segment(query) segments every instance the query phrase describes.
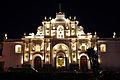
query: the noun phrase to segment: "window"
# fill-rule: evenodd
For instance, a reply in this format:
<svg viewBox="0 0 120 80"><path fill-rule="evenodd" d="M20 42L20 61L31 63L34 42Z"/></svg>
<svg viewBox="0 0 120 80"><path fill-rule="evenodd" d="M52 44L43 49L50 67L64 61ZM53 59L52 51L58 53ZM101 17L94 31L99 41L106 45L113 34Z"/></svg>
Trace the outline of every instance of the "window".
<svg viewBox="0 0 120 80"><path fill-rule="evenodd" d="M40 45L36 45L35 50L36 52L40 52Z"/></svg>
<svg viewBox="0 0 120 80"><path fill-rule="evenodd" d="M106 44L101 44L100 47L100 51L102 52L106 52Z"/></svg>
<svg viewBox="0 0 120 80"><path fill-rule="evenodd" d="M15 45L15 53L21 53L22 51L22 46L20 45Z"/></svg>
<svg viewBox="0 0 120 80"><path fill-rule="evenodd" d="M60 24L57 28L57 38L64 38L64 27L61 25Z"/></svg>

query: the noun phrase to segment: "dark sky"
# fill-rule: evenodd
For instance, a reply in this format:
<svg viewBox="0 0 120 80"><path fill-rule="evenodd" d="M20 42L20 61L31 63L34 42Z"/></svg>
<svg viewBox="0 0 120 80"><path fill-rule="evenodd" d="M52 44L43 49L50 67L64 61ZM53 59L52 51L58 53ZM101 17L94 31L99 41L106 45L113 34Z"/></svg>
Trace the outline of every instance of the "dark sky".
<svg viewBox="0 0 120 80"><path fill-rule="evenodd" d="M4 33L8 33L8 37L11 38L20 38L22 37L24 32L28 33L32 32L36 33L37 27L43 24L41 24L41 23L45 16L49 17L50 16L54 18L55 18L56 12L60 11L59 10L59 3L61 3L62 7L62 12L65 12L66 16L67 17L72 16L72 17L76 16L78 21L79 21L79 25L82 25L84 28L85 33L90 32L94 33L96 31L99 36L102 37L112 37L114 30L117 34L119 38L120 36L120 28L119 30L120 24L120 6L118 1L116 0L107 0L109 1L103 0L47 0L34 0L30 1L24 0L10 0L8 1L1 2L0 11L0 35L1 37Z"/></svg>

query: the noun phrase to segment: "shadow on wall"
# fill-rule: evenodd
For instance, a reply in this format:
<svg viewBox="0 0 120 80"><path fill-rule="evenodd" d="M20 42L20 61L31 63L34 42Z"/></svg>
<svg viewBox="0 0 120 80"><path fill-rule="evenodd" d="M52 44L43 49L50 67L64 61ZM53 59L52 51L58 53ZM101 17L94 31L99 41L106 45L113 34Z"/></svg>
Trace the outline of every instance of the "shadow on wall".
<svg viewBox="0 0 120 80"><path fill-rule="evenodd" d="M0 64L0 72L3 72L4 70L4 62L1 61Z"/></svg>
<svg viewBox="0 0 120 80"><path fill-rule="evenodd" d="M2 56L3 44L0 44L0 56Z"/></svg>

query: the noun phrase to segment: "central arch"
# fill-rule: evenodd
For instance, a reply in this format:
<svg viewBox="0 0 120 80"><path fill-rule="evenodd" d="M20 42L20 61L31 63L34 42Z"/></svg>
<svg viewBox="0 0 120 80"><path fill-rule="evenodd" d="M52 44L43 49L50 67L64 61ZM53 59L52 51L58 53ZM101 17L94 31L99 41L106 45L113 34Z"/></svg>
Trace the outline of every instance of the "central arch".
<svg viewBox="0 0 120 80"><path fill-rule="evenodd" d="M69 66L66 64L69 64L70 57L69 56L69 48L66 44L62 43L58 43L60 44L56 44L53 48L52 53L52 58L53 56L52 60L54 60L52 62L54 63L52 63L54 67L58 68L65 67L67 68Z"/></svg>

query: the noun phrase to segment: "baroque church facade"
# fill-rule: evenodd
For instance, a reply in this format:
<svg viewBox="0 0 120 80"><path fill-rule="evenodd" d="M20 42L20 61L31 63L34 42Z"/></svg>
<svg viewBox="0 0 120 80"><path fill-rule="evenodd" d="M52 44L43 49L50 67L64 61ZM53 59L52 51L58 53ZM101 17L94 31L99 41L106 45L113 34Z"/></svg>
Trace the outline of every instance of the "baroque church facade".
<svg viewBox="0 0 120 80"><path fill-rule="evenodd" d="M99 64L103 58L100 58L101 54L102 53L106 53L106 39L102 39L104 40L98 38L96 32L93 36L91 33L84 33L83 27L78 25L79 23L76 19L76 17L73 18L75 19L71 19L71 17L67 18L65 18L65 14L61 12L57 13L56 14L56 18L54 19L50 17L48 20L45 16L45 18L42 23L44 25L38 27L37 32L36 34L32 33L31 33L28 35L27 36L25 32L24 35L24 37L20 39L7 39L7 34L5 34L5 38L3 43L2 46L2 55L0 58L0 62L3 62L4 66L3 65L4 70L6 70L10 67L23 67L21 66L27 64L31 65L31 67L37 70L40 68L48 67L59 68L64 68L62 67L69 69L72 67L78 66L76 67L79 69L91 69L91 65L89 56L86 53L87 49L90 48L94 48L99 57L98 56L98 60ZM118 41L120 42L119 38ZM105 66L104 63L103 66Z"/></svg>

